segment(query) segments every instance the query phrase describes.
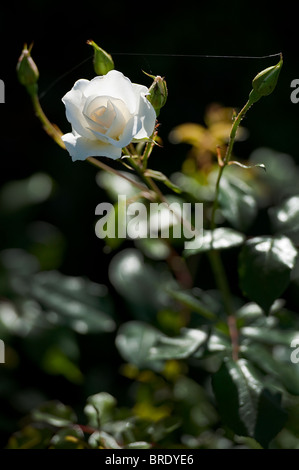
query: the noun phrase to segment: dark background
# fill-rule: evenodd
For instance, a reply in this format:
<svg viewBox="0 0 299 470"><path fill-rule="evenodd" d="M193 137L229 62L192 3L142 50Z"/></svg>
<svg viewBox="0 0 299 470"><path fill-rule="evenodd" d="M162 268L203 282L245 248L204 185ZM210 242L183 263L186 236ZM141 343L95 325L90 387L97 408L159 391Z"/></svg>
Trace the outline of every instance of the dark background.
<svg viewBox="0 0 299 470"><path fill-rule="evenodd" d="M16 78L15 67L24 43L34 42L32 55L40 71L39 89L42 105L50 120L54 122L65 132L69 132L70 126L66 119L61 98L79 78L93 79L92 50L85 40L92 39L113 55L115 66L134 82L150 85L151 81L141 71L166 76L169 92L168 101L159 118L164 148L156 150L151 158L151 168L163 171L168 175L180 169L188 147L170 145L168 135L172 127L187 121L202 123L205 107L213 101L238 108L244 105L251 87L251 80L259 71L278 62L278 57L250 60L145 56L153 53L263 56L283 52L284 64L277 88L271 98L262 99L248 114L243 124L250 130L249 140L236 146L239 157L246 158L256 147L265 146L290 154L299 162L298 146L299 106L290 102L291 81L299 77L297 20L295 12L285 4L275 7L266 2L239 1L221 2L154 2L140 3L90 2L30 1L1 7L0 28L1 49L0 62L0 77L5 83L5 104L0 104L0 173L1 183L26 178L37 172L47 172L55 182L55 193L50 200L36 209L35 219L46 221L58 227L65 237L66 247L60 271L65 274L86 276L96 282L108 284L107 269L112 255L102 253L104 244L95 237L94 230L96 205L108 197L95 183L96 170L85 162L72 163L71 158L44 133L32 110L29 98ZM19 233L8 237L5 227L0 227L1 248L26 248L22 244L22 225L17 223ZM68 399L70 391L60 379L50 380L44 384L51 398ZM27 369L18 378L20 385L30 381L38 387L38 371ZM109 359L113 367L118 367L117 353ZM73 390L73 401L82 399L80 390L77 395ZM117 52L142 54L133 56L116 55ZM104 354L105 341L98 346ZM114 167L119 168L118 163L109 161ZM103 390L112 385L102 383Z"/></svg>

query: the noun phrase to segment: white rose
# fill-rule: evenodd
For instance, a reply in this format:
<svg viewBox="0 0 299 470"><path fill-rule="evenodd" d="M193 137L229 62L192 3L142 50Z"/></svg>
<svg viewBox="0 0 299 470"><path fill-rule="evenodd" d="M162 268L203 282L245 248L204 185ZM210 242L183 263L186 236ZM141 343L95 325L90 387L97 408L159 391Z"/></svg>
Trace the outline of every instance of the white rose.
<svg viewBox="0 0 299 470"><path fill-rule="evenodd" d="M146 97L149 91L147 87L133 83L119 71L112 70L103 76L97 76L91 80L81 79L76 82L73 87L62 99L66 109L66 116L72 127L72 132L61 136L66 147L73 160L83 160L90 156L104 156L114 159L121 158L122 148L126 146L133 141L149 138L153 132L155 124L156 116L154 109Z"/></svg>

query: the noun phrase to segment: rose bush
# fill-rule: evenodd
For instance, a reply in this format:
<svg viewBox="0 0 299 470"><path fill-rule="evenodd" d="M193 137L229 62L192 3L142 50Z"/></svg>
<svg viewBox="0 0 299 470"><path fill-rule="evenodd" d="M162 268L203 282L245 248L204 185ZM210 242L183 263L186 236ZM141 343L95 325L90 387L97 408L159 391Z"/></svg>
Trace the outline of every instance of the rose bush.
<svg viewBox="0 0 299 470"><path fill-rule="evenodd" d="M153 132L156 119L156 114L153 107L146 97L149 91L145 86L133 83L119 71L112 70L103 76L97 76L91 80L81 79L76 82L73 87L62 99L66 109L66 116L72 127L72 132L61 136L66 147L73 160L84 160L90 156L104 156L114 159L121 158L122 148L126 146L133 141L149 138Z"/></svg>

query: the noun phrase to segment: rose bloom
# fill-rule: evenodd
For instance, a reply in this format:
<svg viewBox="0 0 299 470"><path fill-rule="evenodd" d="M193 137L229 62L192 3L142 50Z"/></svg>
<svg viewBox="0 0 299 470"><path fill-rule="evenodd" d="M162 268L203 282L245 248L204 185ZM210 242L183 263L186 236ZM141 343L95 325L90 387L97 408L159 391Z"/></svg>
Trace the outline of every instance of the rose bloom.
<svg viewBox="0 0 299 470"><path fill-rule="evenodd" d="M72 132L61 136L73 161L83 160L90 156L104 156L114 159L121 158L122 148L126 146L133 141L148 139L152 134L155 126L156 116L154 109L146 97L149 91L147 87L133 83L119 71L112 70L103 76L97 76L91 80L81 79L76 82L73 87L62 99L66 109L66 116L72 127Z"/></svg>

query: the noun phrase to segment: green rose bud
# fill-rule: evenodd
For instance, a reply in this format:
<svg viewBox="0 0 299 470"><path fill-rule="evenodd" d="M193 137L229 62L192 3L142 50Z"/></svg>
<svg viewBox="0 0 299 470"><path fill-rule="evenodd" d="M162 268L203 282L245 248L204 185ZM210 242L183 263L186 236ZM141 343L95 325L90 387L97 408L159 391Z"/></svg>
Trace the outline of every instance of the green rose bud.
<svg viewBox="0 0 299 470"><path fill-rule="evenodd" d="M166 82L163 77L159 76L153 77L155 76L149 75L150 77L154 79L154 80L152 84L149 89L149 93L147 97L150 102L155 110L157 117L159 114L160 110L165 104L167 100L168 92Z"/></svg>
<svg viewBox="0 0 299 470"><path fill-rule="evenodd" d="M26 44L25 44L21 55L18 61L16 69L19 82L26 87L29 92L33 90L35 91L37 87L37 82L39 78L39 72L37 67L31 56L31 51L33 44L28 48Z"/></svg>
<svg viewBox="0 0 299 470"><path fill-rule="evenodd" d="M98 75L106 75L109 71L114 69L114 63L112 58L110 54L109 54L97 45L94 41L88 39L87 44L88 44L92 46L94 50L94 61L93 59L95 73Z"/></svg>
<svg viewBox="0 0 299 470"><path fill-rule="evenodd" d="M283 64L282 54L280 60L277 65L269 67L256 75L252 82L253 89L249 96L249 100L252 104L257 101L262 97L271 94L274 90L276 86L281 69Z"/></svg>

